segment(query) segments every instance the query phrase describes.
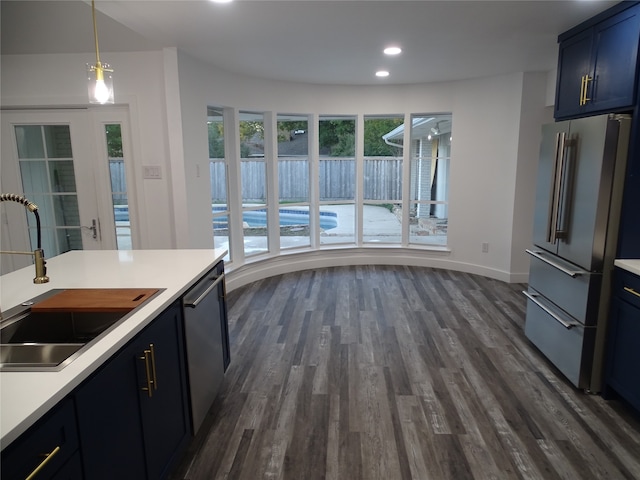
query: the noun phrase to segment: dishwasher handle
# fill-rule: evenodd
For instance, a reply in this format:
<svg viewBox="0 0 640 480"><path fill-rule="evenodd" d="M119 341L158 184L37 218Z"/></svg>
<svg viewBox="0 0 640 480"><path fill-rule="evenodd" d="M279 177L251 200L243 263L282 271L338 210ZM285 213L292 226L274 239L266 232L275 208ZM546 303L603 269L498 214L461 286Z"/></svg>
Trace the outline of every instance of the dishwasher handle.
<svg viewBox="0 0 640 480"><path fill-rule="evenodd" d="M191 308L196 308L201 301L221 282L223 281L225 276L224 272L216 277L212 277L208 280L214 280L212 284L199 296L193 301L187 301L185 298L184 306Z"/></svg>

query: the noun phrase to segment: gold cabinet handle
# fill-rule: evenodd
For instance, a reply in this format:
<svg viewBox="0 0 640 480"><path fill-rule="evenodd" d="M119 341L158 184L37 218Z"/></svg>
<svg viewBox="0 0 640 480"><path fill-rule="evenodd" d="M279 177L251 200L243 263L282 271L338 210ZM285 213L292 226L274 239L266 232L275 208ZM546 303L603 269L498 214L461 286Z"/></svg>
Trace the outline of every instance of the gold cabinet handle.
<svg viewBox="0 0 640 480"><path fill-rule="evenodd" d="M625 287L627 286L623 287L626 292L630 293L635 296L640 297L640 293L636 291L633 288L629 287Z"/></svg>
<svg viewBox="0 0 640 480"><path fill-rule="evenodd" d="M145 362L145 366L147 386L142 388L142 390L147 392L149 397L153 397L153 389L152 384L153 382L151 376L150 366L149 355L152 351L144 349L143 353L143 357L138 357Z"/></svg>
<svg viewBox="0 0 640 480"><path fill-rule="evenodd" d="M583 102L582 105L585 105L589 100L590 102L591 98L587 97L588 90L588 86L589 82L593 80L593 77L588 76L590 75L585 75L584 86Z"/></svg>
<svg viewBox="0 0 640 480"><path fill-rule="evenodd" d="M34 478L56 454L60 451L61 447L60 446L56 446L54 450L47 454L45 454L45 458L26 478L26 480L30 480Z"/></svg>
<svg viewBox="0 0 640 480"><path fill-rule="evenodd" d="M153 380L152 381L154 390L157 390L158 387L157 382L156 366L155 357L155 353L154 344L150 344L150 350L149 350L151 358L152 376Z"/></svg>
<svg viewBox="0 0 640 480"><path fill-rule="evenodd" d="M581 77L581 88L580 92L579 105L582 106L592 99L587 96L588 90L588 86L589 82L593 80L593 78L587 74Z"/></svg>

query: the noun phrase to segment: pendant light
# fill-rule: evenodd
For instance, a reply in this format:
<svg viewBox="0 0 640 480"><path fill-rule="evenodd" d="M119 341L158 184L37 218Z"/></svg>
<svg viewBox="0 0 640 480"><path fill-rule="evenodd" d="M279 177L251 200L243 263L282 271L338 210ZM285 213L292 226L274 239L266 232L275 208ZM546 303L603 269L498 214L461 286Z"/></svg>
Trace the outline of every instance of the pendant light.
<svg viewBox="0 0 640 480"><path fill-rule="evenodd" d="M87 64L88 93L89 97L89 102L93 104L114 104L113 76L113 70L109 64L103 63L100 60L95 10L95 0L92 0L92 13L96 58L96 65Z"/></svg>

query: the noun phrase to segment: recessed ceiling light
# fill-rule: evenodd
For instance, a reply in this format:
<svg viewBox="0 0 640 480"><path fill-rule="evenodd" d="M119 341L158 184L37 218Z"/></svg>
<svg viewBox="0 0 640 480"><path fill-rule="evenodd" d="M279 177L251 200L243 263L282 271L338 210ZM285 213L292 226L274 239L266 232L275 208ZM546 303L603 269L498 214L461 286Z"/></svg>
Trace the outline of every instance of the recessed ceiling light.
<svg viewBox="0 0 640 480"><path fill-rule="evenodd" d="M384 53L387 55L397 55L401 53L402 51L400 47L392 46L393 47L388 47L384 49Z"/></svg>
<svg viewBox="0 0 640 480"><path fill-rule="evenodd" d="M225 3L230 3L234 0L209 0L212 1L214 3L224 4Z"/></svg>
<svg viewBox="0 0 640 480"><path fill-rule="evenodd" d="M378 71L374 74L378 77L387 77L389 76L389 72L384 70L379 70L381 71Z"/></svg>

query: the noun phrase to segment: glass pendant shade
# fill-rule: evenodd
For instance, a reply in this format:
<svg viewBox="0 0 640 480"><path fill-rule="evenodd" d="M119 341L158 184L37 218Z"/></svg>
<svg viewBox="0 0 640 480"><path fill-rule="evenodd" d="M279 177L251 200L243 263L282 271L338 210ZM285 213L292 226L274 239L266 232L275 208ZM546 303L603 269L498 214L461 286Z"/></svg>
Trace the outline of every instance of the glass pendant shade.
<svg viewBox="0 0 640 480"><path fill-rule="evenodd" d="M97 62L95 65L87 64L87 75L89 102L92 104L114 104L113 71L109 64Z"/></svg>

